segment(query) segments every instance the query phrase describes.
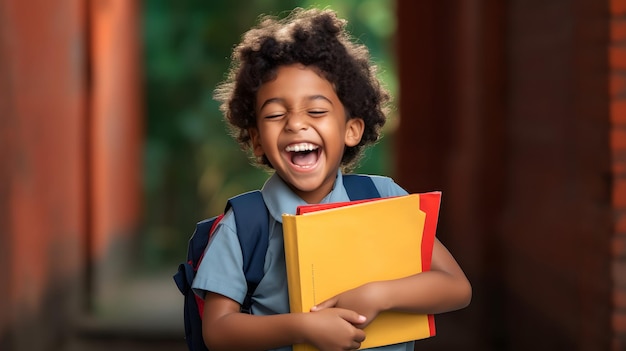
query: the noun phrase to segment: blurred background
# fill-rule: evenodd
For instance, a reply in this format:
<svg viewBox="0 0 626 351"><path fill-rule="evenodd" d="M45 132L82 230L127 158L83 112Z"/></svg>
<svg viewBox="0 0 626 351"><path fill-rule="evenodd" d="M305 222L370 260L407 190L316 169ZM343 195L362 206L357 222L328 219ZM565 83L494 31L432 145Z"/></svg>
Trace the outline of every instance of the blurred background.
<svg viewBox="0 0 626 351"><path fill-rule="evenodd" d="M283 16L293 7L329 6L349 21L348 28L367 47L395 101L382 141L369 150L357 172L389 175L411 192L443 190L438 235L462 265L474 287L474 297L469 308L436 316L437 337L417 342L418 350L626 350L626 0L468 0L464 1L394 0L293 1L285 0L57 0L0 0L0 351L59 350L185 350L181 296L171 278L186 253L186 245L197 221L220 213L228 197L260 187L269 174L250 165L249 160L227 133L212 92L227 72L231 49L262 13Z"/></svg>

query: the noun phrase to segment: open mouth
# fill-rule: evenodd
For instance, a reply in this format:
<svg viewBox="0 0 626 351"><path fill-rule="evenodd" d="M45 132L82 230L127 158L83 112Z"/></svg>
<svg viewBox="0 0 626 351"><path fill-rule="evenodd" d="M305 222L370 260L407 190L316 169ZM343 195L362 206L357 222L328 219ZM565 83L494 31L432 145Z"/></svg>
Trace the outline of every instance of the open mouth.
<svg viewBox="0 0 626 351"><path fill-rule="evenodd" d="M289 154L291 163L296 166L303 168L310 168L316 164L320 156L321 148L317 145L309 143L300 143L288 145L284 150Z"/></svg>

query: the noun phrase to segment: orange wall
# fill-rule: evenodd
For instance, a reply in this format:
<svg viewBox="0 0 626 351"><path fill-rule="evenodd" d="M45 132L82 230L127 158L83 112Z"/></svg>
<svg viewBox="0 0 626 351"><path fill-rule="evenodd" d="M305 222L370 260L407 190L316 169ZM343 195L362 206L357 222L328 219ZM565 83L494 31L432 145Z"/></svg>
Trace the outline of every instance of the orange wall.
<svg viewBox="0 0 626 351"><path fill-rule="evenodd" d="M90 139L88 172L90 209L88 245L90 258L88 304L95 308L112 285L116 284L124 271L128 269L132 238L137 234L140 219L141 173L143 163L141 155L143 138L141 82L142 75L140 69L139 2L122 0L89 1L90 44L88 53L90 58L90 97L88 134Z"/></svg>
<svg viewBox="0 0 626 351"><path fill-rule="evenodd" d="M0 138L2 145L0 152L3 221L0 230L3 234L0 244L3 248L2 286L3 292L0 325L3 331L13 329L13 346L35 349L49 341L60 326L54 323L63 316L42 315L44 310L72 310L71 298L77 298L84 259L82 255L86 222L85 179L86 152L85 123L86 107L84 37L84 10L82 2L69 0L53 2L44 0L27 2L3 0L0 4L0 82L1 109ZM45 326L51 330L39 341L21 335L26 328ZM54 301L52 296L67 294L67 300Z"/></svg>
<svg viewBox="0 0 626 351"><path fill-rule="evenodd" d="M0 266L0 350L40 350L59 343L70 333L73 320L83 312L87 284L93 280L99 264L113 248L117 238L127 236L137 229L140 214L141 114L138 2L121 0L90 1L74 0L0 0Z"/></svg>
<svg viewBox="0 0 626 351"><path fill-rule="evenodd" d="M90 174L92 194L92 248L95 261L103 259L108 255L107 251L120 236L127 236L135 232L140 214L140 181L142 163L141 154L141 147L143 132L140 86L142 75L140 69L139 6L137 1L115 0L90 2L90 19L91 95L89 132L91 137L90 160Z"/></svg>

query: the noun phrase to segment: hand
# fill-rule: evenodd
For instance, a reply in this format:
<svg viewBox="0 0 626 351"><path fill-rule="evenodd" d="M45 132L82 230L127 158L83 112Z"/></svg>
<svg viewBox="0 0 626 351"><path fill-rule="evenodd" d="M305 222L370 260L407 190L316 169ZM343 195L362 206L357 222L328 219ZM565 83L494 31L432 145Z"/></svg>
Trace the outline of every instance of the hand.
<svg viewBox="0 0 626 351"><path fill-rule="evenodd" d="M337 308L326 308L320 312L306 314L307 322L306 328L308 332L307 342L311 344L322 351L357 350L365 338L365 334L362 330L355 327L356 324L361 324L365 322L365 317L353 311Z"/></svg>
<svg viewBox="0 0 626 351"><path fill-rule="evenodd" d="M354 325L362 329L366 327L380 312L384 310L384 298L380 289L379 283L368 283L337 295L311 308L311 312L317 312L329 308L341 308L354 311L366 317L365 322Z"/></svg>

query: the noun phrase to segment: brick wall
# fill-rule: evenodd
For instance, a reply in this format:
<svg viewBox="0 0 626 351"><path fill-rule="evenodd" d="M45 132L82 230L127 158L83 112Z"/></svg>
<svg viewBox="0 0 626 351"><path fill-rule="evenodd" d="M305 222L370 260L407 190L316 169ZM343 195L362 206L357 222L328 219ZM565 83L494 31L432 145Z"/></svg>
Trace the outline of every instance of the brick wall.
<svg viewBox="0 0 626 351"><path fill-rule="evenodd" d="M614 209L615 235L612 242L613 266L613 277L614 285L612 294L614 307L612 322L612 326L614 333L613 350L626 350L626 0L611 0L610 5L610 44L609 53L610 75L610 112L611 132L612 172L614 181L612 205Z"/></svg>

